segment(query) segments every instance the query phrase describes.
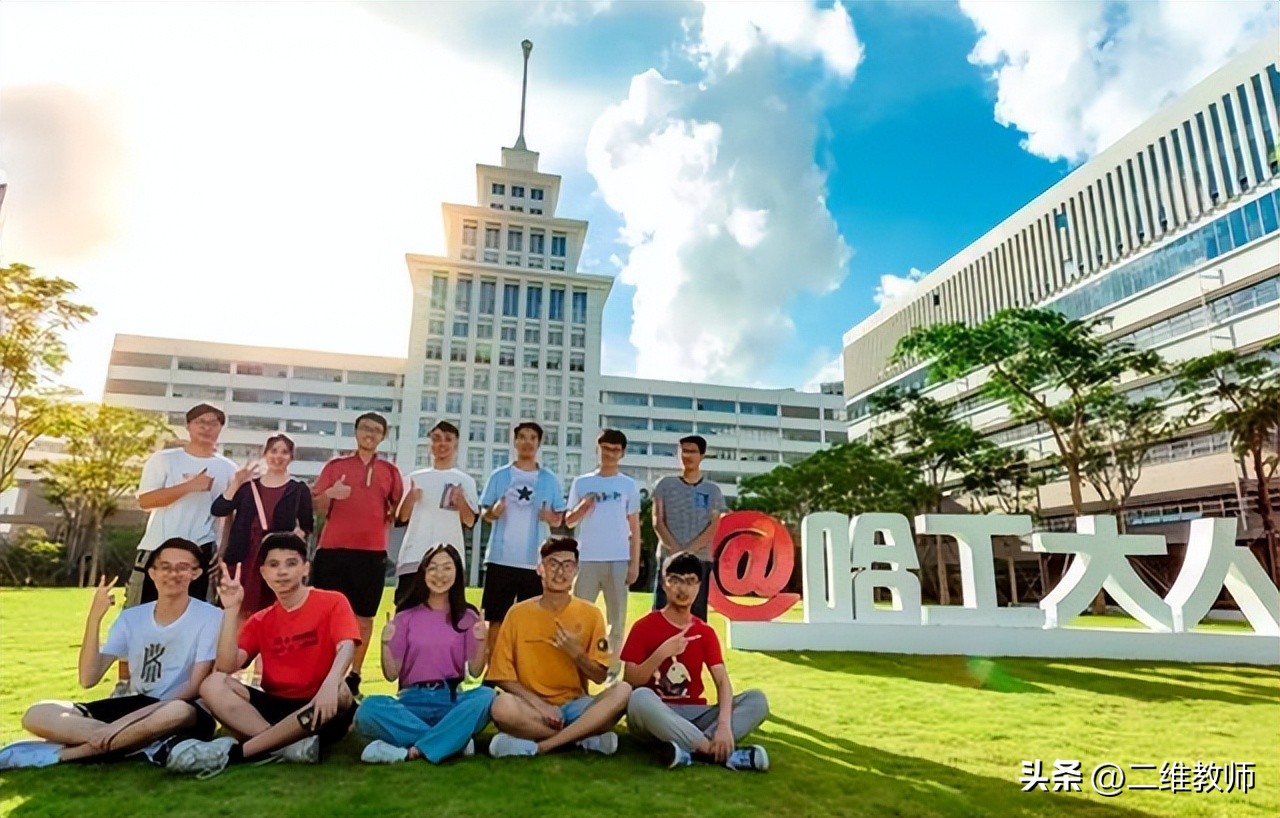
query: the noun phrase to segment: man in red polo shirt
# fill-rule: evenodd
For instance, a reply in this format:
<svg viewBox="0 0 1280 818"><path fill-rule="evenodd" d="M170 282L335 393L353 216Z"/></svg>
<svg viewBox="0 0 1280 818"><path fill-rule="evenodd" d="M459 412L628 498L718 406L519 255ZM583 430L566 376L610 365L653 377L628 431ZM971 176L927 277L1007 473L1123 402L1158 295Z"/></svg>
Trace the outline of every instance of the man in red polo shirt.
<svg viewBox="0 0 1280 818"><path fill-rule="evenodd" d="M384 588L389 524L403 494L402 478L396 466L377 455L377 448L386 436L387 422L380 414L369 412L358 417L355 424L356 452L348 456L335 458L326 463L312 489L316 511L327 517L311 570L311 580L314 587L341 592L349 601L358 621L361 639L356 648L347 682L354 696L359 693L360 674Z"/></svg>

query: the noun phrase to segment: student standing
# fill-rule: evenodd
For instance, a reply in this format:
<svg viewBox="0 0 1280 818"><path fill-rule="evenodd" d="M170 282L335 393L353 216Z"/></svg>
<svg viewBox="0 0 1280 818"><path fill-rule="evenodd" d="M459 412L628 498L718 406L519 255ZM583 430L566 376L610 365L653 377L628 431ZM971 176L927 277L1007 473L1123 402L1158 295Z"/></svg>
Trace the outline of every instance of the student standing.
<svg viewBox="0 0 1280 818"><path fill-rule="evenodd" d="M702 565L701 583L692 610L693 615L706 622L708 615L708 592L712 567L711 558L712 541L720 518L726 507L720 487L702 474L701 465L707 446L705 438L693 434L679 440L679 453L683 473L664 477L656 484L653 495L653 524L659 540L656 557L654 610L660 610L667 605L661 569L668 559L682 553L694 554Z"/></svg>

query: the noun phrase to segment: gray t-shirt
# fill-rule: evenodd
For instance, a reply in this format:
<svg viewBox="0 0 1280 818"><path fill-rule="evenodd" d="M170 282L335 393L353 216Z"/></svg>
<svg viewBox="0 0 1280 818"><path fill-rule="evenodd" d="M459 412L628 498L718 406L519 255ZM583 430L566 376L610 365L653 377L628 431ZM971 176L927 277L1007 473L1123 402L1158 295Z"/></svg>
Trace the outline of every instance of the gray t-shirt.
<svg viewBox="0 0 1280 818"><path fill-rule="evenodd" d="M661 500L663 508L663 521L673 537L681 547L687 546L707 527L713 515L725 511L725 501L721 490L718 485L705 477L695 484L688 484L677 474L660 479L654 489L653 495L656 500ZM696 556L705 561L710 559L709 547L698 550ZM666 556L669 552L660 541L658 550L660 558Z"/></svg>

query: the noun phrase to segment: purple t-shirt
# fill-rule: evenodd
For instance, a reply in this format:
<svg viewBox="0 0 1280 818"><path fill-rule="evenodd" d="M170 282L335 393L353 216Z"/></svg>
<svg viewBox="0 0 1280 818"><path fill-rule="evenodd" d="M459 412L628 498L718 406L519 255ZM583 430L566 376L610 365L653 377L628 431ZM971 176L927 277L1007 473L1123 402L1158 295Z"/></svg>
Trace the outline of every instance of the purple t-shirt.
<svg viewBox="0 0 1280 818"><path fill-rule="evenodd" d="M402 688L416 683L464 677L467 660L476 644L471 630L478 618L474 611L467 609L459 622L460 633L455 630L445 612L420 605L395 615L393 622L395 629L389 644L390 653L401 661L401 670L398 681Z"/></svg>

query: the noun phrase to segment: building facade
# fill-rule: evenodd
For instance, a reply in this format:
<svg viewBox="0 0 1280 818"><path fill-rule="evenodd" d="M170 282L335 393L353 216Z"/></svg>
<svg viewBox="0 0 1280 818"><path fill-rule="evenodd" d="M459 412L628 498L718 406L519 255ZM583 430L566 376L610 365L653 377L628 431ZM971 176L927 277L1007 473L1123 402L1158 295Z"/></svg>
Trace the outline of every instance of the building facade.
<svg viewBox="0 0 1280 818"><path fill-rule="evenodd" d="M1111 327L1108 336L1157 351L1171 363L1228 348L1248 355L1280 336L1280 197L1278 189L1277 114L1280 92L1274 43L1266 40L1228 64L919 281L910 296L853 327L844 337L845 394L850 438L861 439L886 419L871 414L870 397L889 387L926 387L928 362L889 364L895 343L914 328L945 322L977 323L1008 307L1050 307L1075 319L1100 318ZM1163 526L1171 541L1185 541L1186 525L1170 525L1203 515L1241 517L1241 537L1256 536L1250 502L1226 436L1201 425L1157 446L1130 503L1129 524ZM960 380L929 386L928 392L1001 445L1024 448L1037 457L1052 454L1055 445L1045 428L1011 423L1006 408L979 397L982 371ZM1041 489L1041 512L1065 525L1071 504L1065 479ZM1136 398L1157 395L1178 411L1168 377L1131 378L1121 386ZM1100 497L1086 491L1086 506L1100 508Z"/></svg>

